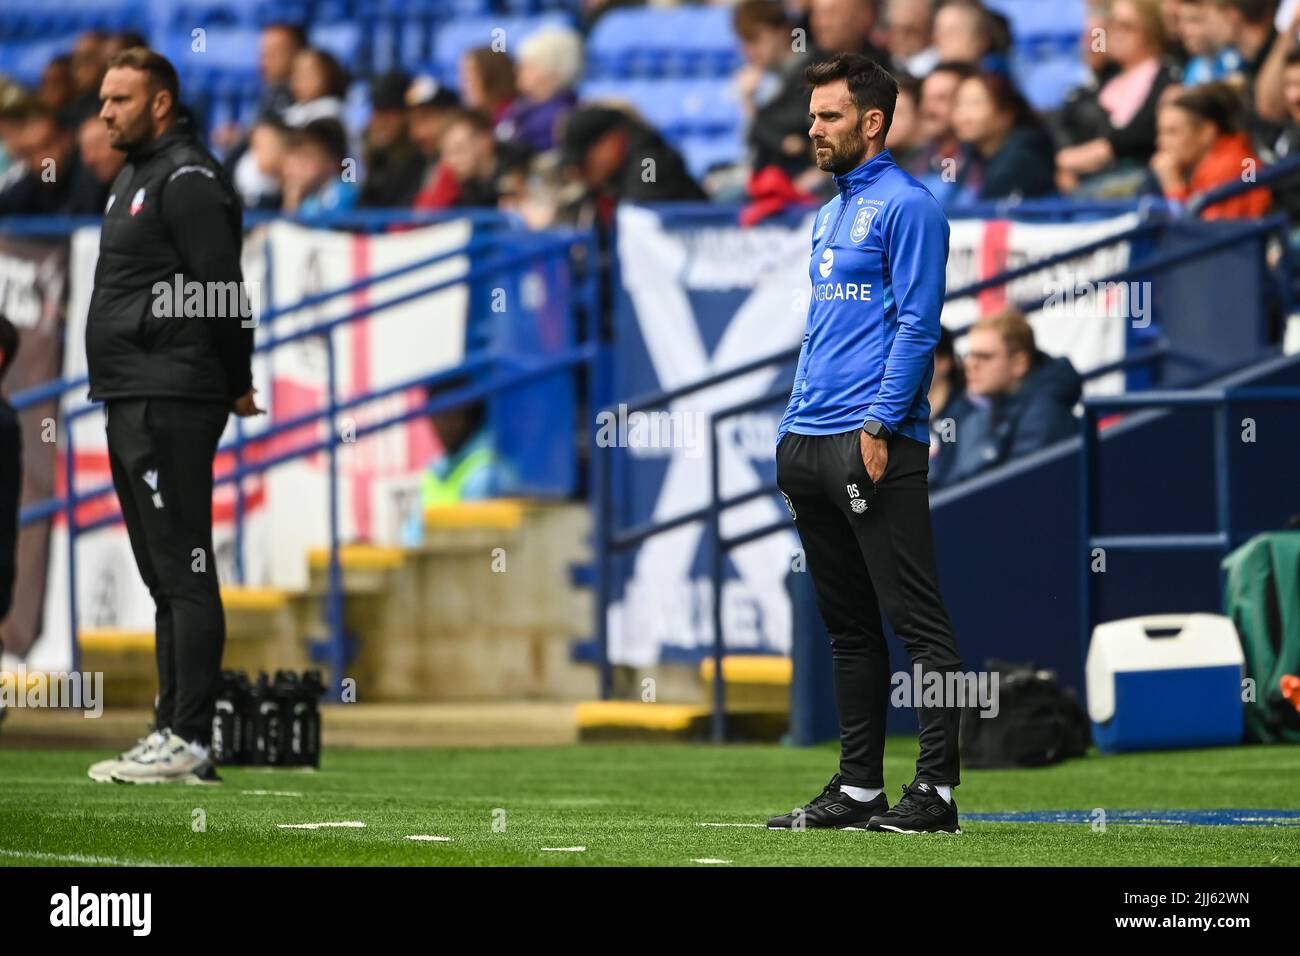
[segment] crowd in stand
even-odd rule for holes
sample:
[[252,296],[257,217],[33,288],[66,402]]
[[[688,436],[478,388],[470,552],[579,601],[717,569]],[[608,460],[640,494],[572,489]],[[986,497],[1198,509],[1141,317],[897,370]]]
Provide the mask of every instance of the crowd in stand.
[[[607,223],[619,201],[740,200],[746,224],[792,204],[825,201],[835,187],[810,159],[805,68],[842,51],[863,53],[888,66],[898,80],[899,98],[886,143],[896,159],[950,208],[1014,198],[1161,196],[1178,204],[1220,185],[1243,179],[1300,149],[1300,8],[1276,30],[1278,0],[1092,0],[1079,43],[1086,80],[1051,111],[1035,111],[1013,77],[1013,36],[1007,19],[975,0],[737,0],[731,18],[744,62],[732,82],[746,128],[745,155],[697,181],[670,142],[627,103],[580,101],[585,35],[598,18],[625,0],[583,3],[580,30],[549,28],[533,34],[508,54],[485,46],[464,53],[454,89],[428,76],[392,72],[369,79],[369,119],[363,128],[348,128],[348,69],[291,23],[270,23],[260,35],[261,94],[252,126],[212,128],[208,137],[248,207],[312,218],[359,208],[411,209],[498,208],[536,229],[560,222]],[[961,361],[948,339],[939,346],[932,397],[934,427],[960,422],[964,442],[935,442],[934,485],[954,482],[1068,435],[1082,383],[1069,362],[1042,354],[1023,315],[1005,313],[983,319],[971,332]],[[145,42],[139,35],[89,33],[49,64],[35,90],[0,82],[0,214],[98,214],[123,160],[110,147],[97,113],[99,82],[113,53]],[[1258,217],[1275,203],[1300,214],[1300,204],[1287,189],[1258,188],[1205,208],[1205,218]]]
[[[301,26],[272,23],[260,32],[261,95],[251,129],[226,126],[208,131],[211,145],[224,158],[248,207],[311,216],[354,208],[496,207],[514,212],[534,228],[573,218],[607,216],[617,200],[661,201],[717,198],[749,202],[749,222],[788,204],[825,198],[832,184],[810,161],[804,68],[836,52],[862,52],[887,65],[899,80],[900,98],[888,142],[896,158],[950,208],[1007,198],[1163,196],[1180,201],[1293,152],[1300,139],[1300,15],[1280,33],[1274,27],[1278,0],[1093,0],[1079,44],[1087,77],[1055,110],[1035,111],[1012,77],[1013,32],[1004,17],[974,0],[738,0],[732,20],[744,61],[732,85],[746,124],[745,154],[696,181],[666,138],[625,102],[581,103],[577,91],[584,69],[584,32],[556,27],[534,33],[509,53],[482,46],[463,54],[455,89],[426,76],[396,72],[370,78],[370,117],[364,128],[348,128],[345,100],[350,78],[335,56],[310,46]],[[98,85],[110,55],[145,40],[138,35],[89,32],[48,64],[35,90],[0,83],[0,214],[97,213],[119,165],[96,118]],[[1258,216],[1270,207],[1270,193],[1262,188],[1206,210],[1207,218]],[[583,4],[581,31],[589,27],[621,0]],[[70,174],[46,175],[51,165]]]

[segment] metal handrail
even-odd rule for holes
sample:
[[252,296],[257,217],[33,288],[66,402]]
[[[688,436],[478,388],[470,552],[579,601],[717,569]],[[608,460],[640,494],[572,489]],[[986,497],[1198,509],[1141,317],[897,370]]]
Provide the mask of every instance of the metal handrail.
[[[1091,553],[1095,547],[1130,552],[1170,551],[1222,551],[1224,558],[1244,535],[1233,527],[1232,517],[1229,407],[1237,402],[1300,404],[1300,387],[1224,387],[1189,390],[1161,390],[1119,395],[1090,397],[1084,400],[1081,420],[1080,477],[1080,641],[1081,674],[1086,674],[1087,653],[1097,615],[1097,588],[1091,568]],[[1098,473],[1101,441],[1096,422],[1101,412],[1149,409],[1199,408],[1211,406],[1213,418],[1216,531],[1122,535],[1096,535],[1100,510]]]

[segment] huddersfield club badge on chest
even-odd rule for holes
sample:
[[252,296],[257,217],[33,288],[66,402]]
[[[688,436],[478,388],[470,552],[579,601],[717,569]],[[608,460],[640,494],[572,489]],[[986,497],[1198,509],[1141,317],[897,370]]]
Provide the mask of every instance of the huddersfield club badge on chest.
[[871,224],[879,210],[878,206],[867,206],[857,212],[850,235],[853,242],[862,242],[865,238]]
[[131,215],[134,216],[139,212],[143,205],[146,193],[145,189],[142,186],[133,196],[129,209]]

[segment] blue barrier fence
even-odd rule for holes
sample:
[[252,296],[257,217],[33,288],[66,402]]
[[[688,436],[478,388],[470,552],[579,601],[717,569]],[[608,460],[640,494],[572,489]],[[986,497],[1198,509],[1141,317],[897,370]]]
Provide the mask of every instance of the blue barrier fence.
[[[570,259],[575,249],[590,249],[593,236],[584,230],[514,235],[505,249],[497,236],[471,239],[466,245],[312,295],[277,309],[267,309],[259,319],[272,331],[253,350],[262,355],[294,343],[318,338],[326,350],[327,376],[324,407],[280,420],[252,436],[245,433],[241,419],[235,418],[235,437],[218,450],[232,452],[236,466],[216,476],[215,485],[233,483],[236,489],[235,526],[236,579],[242,581],[241,559],[246,511],[242,482],[292,461],[324,452],[328,462],[328,576],[324,620],[326,639],[315,651],[317,660],[327,665],[337,691],[355,639],[345,632],[338,510],[338,448],[345,440],[334,420],[339,413],[415,388],[440,385],[470,378],[470,382],[397,414],[356,426],[345,439],[349,442],[436,413],[487,399],[559,374],[585,371],[586,384],[593,389],[605,380],[592,370],[600,363],[605,345],[592,339],[538,357],[497,355],[481,351],[470,353],[460,364],[340,400],[335,375],[334,333],[362,319],[453,287],[526,270],[539,260]],[[68,591],[71,650],[74,670],[80,667],[76,565],[76,538],[122,520],[119,513],[79,524],[77,507],[115,492],[111,482],[81,492],[76,489],[72,422],[101,408],[98,402],[63,410],[65,495],[24,507],[20,515],[20,525],[63,515],[68,535]],[[274,334],[274,320],[469,253],[472,263],[463,273],[284,334]],[[248,450],[307,425],[327,424],[330,436],[249,462]],[[86,376],[52,381],[16,394],[12,404],[20,410],[87,386]],[[572,312],[594,313],[598,306],[598,275],[589,269],[568,301]],[[388,214],[337,217],[339,221],[379,229],[411,219]],[[503,226],[501,216],[479,217],[492,228]],[[586,400],[590,408],[604,400],[600,393],[590,393]]]
[[[718,743],[726,739],[725,683],[722,662],[727,650],[722,619],[722,592],[726,556],[732,549],[792,527],[786,518],[736,536],[724,537],[721,531],[722,512],[779,491],[773,481],[727,499],[721,496],[720,457],[717,453],[717,424],[726,418],[786,402],[789,392],[781,391],[715,411],[710,417],[710,503],[661,521],[652,521],[621,529],[614,524],[608,465],[602,471],[602,482],[598,486],[597,563],[602,589],[597,603],[596,640],[600,660],[602,697],[608,697],[612,687],[606,616],[613,557],[657,536],[695,522],[704,522],[708,528],[713,670],[711,738]],[[1196,237],[1181,248],[1143,258],[1095,283],[1121,283],[1169,272],[1203,260],[1222,250],[1246,247],[1262,262],[1269,241],[1279,239],[1280,256],[1273,273],[1283,314],[1290,312],[1289,283],[1290,264],[1284,216],[1273,216],[1263,220],[1226,224],[1209,235]],[[1229,351],[1230,362],[1216,361],[1204,352],[1180,348],[1165,338],[1153,340],[1122,358],[1085,371],[1085,381],[1118,371],[1161,369],[1172,362],[1188,368],[1190,379],[1203,381],[1258,359],[1266,349],[1267,330],[1261,321],[1244,334],[1236,327],[1230,333],[1244,342],[1246,358]],[[1141,222],[1131,229],[1037,260],[946,293],[945,302],[968,298],[1107,247],[1159,238],[1178,222],[1161,218]],[[783,366],[797,360],[799,348],[789,348],[679,387],[629,399],[625,404],[627,414],[661,408],[683,397],[772,366]],[[1027,312],[1039,309],[1052,297],[1046,293],[1040,298],[1015,304]],[[674,209],[674,217],[706,216],[705,210]],[[970,328],[953,330],[960,337]]]

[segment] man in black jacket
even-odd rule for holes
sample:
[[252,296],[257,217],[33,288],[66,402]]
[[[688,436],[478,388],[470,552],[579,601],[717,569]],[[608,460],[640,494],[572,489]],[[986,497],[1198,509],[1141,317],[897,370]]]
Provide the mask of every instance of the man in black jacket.
[[154,52],[136,46],[112,58],[101,88],[101,111],[112,145],[126,154],[127,164],[110,188],[85,336],[91,399],[104,401],[111,471],[138,568],[156,604],[155,634],[159,682],[157,729],[125,754],[90,768],[92,779],[147,783],[214,779],[208,746],[226,628],[212,549],[212,462],[230,410],[241,416],[258,415],[251,378],[252,322],[240,269],[242,218],[239,202],[221,167],[197,140],[179,109],[177,76],[169,61]]

